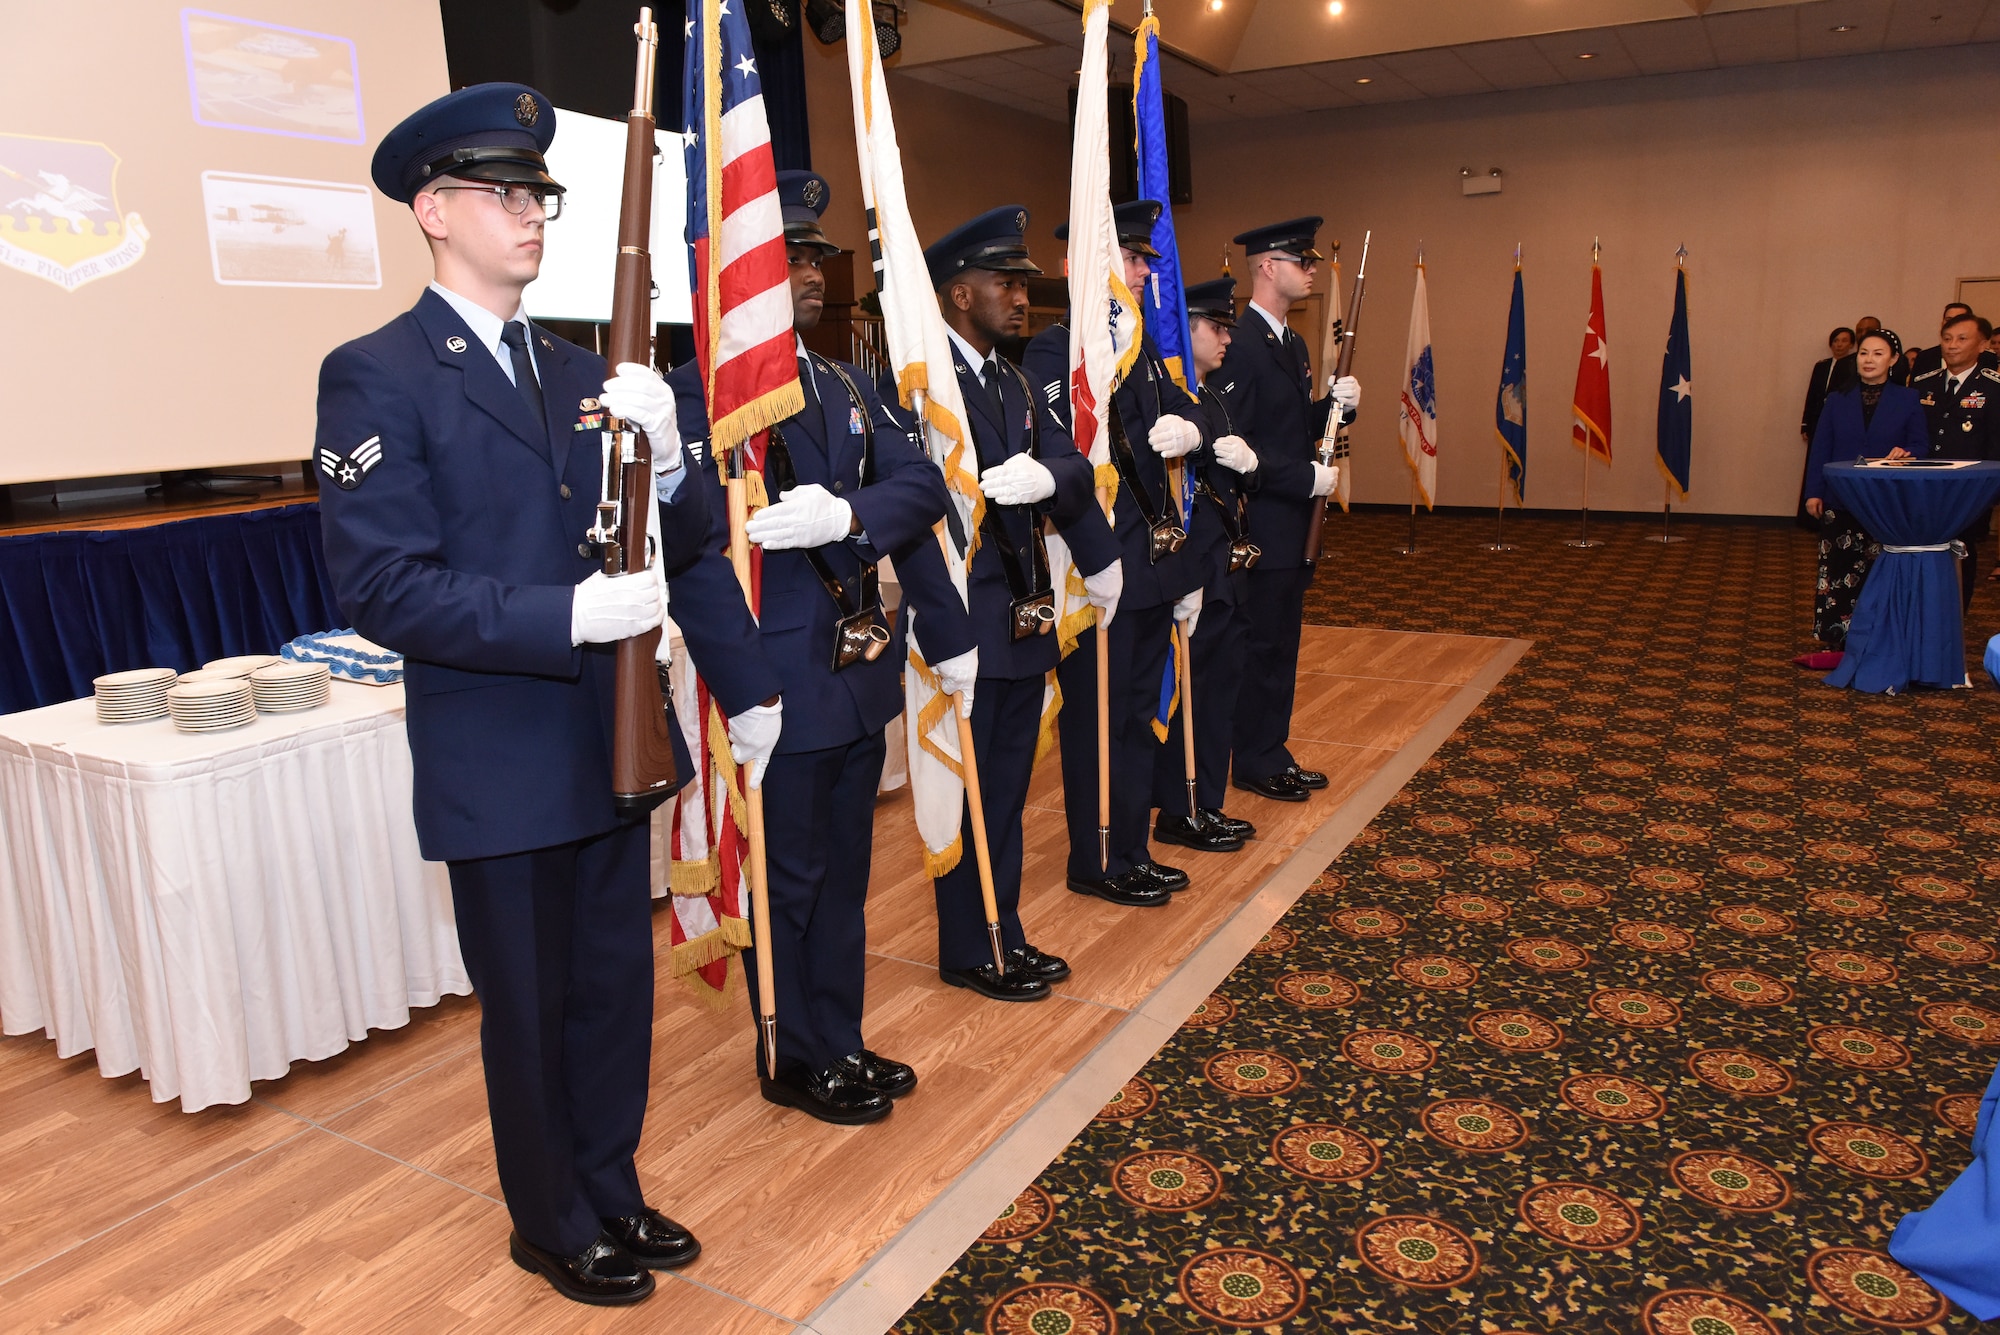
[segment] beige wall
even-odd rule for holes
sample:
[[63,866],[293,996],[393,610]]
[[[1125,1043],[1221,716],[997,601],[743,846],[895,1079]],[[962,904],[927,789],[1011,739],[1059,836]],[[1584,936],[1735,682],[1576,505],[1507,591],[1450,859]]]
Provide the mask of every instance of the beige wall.
[[[978,213],[1008,203],[1029,208],[1031,253],[1047,273],[1061,274],[1063,249],[1053,238],[1053,228],[1067,217],[1068,127],[902,76],[890,71],[889,82],[913,222],[925,245]],[[867,237],[859,187],[845,45],[827,48],[810,39],[805,42],[807,87],[814,168],[828,179],[834,197],[823,224],[830,238],[856,252],[856,287],[869,292]]]
[[[1409,486],[1394,428],[1418,241],[1425,245],[1440,416],[1439,503],[1493,505],[1497,463],[1492,421],[1516,241],[1523,243],[1529,352],[1529,505],[1571,508],[1581,497],[1579,453],[1568,445],[1569,407],[1588,304],[1591,237],[1602,236],[1613,395],[1613,466],[1593,465],[1592,509],[1658,509],[1663,487],[1654,456],[1654,422],[1677,244],[1687,245],[1696,420],[1690,510],[1758,514],[1792,513],[1804,456],[1796,429],[1805,380],[1830,328],[1873,312],[1911,341],[1934,343],[1938,312],[1960,277],[2000,273],[2000,173],[1991,128],[2000,85],[2000,47],[1986,45],[1305,115],[1195,133],[1195,206],[1177,211],[1183,254],[1212,258],[1234,232],[1308,212],[1328,217],[1324,238],[1340,237],[1350,282],[1363,228],[1375,229],[1366,318],[1356,364],[1366,392],[1355,434],[1356,500],[1406,502]],[[1503,194],[1469,199],[1460,194],[1459,168],[1505,170]],[[1189,276],[1211,277],[1215,260],[1206,258]]]

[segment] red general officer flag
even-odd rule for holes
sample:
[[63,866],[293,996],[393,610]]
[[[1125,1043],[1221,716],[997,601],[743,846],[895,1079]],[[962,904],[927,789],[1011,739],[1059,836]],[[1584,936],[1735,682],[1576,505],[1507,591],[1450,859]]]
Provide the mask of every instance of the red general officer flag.
[[1611,402],[1608,348],[1600,267],[1593,264],[1591,311],[1583,342],[1573,401],[1573,444],[1600,456],[1608,463],[1611,459]]

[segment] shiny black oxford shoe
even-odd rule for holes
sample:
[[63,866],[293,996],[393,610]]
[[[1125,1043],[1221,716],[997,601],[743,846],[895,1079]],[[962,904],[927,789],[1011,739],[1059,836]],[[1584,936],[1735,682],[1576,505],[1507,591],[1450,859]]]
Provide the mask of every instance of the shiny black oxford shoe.
[[648,1206],[638,1215],[601,1218],[605,1234],[616,1242],[637,1262],[648,1269],[673,1269],[690,1263],[700,1255],[701,1245],[690,1230]]
[[1171,814],[1163,811],[1157,819],[1153,834],[1156,840],[1207,852],[1238,852],[1245,844],[1241,837],[1205,821],[1197,823],[1185,815]]
[[891,1098],[899,1098],[913,1090],[918,1083],[916,1072],[908,1065],[884,1058],[864,1048],[837,1061],[833,1069],[864,1086]]
[[957,987],[968,988],[994,1000],[1027,1002],[1044,999],[1053,994],[1047,981],[1011,967],[1004,973],[998,971],[989,963],[971,968],[957,969],[940,969],[940,977],[947,983]]
[[1256,831],[1255,826],[1250,822],[1229,816],[1220,810],[1204,808],[1199,808],[1198,813],[1206,824],[1221,828],[1247,841],[1255,837]]
[[1022,972],[1052,984],[1071,977],[1071,969],[1067,962],[1061,958],[1042,952],[1030,943],[1006,952],[1007,969],[1009,973]]
[[1317,771],[1304,769],[1294,764],[1285,772],[1295,783],[1309,790],[1324,790],[1328,785],[1328,779],[1325,774]]
[[1137,907],[1165,906],[1171,899],[1170,892],[1135,869],[1113,877],[1094,879],[1071,876],[1067,878],[1068,888],[1075,893],[1093,895],[1119,905]]
[[760,1092],[767,1101],[802,1111],[820,1120],[839,1125],[858,1125],[880,1120],[893,1110],[890,1096],[855,1079],[836,1064],[819,1072],[796,1066],[775,1077],[760,1076]]
[[1274,800],[1288,802],[1303,802],[1308,800],[1309,792],[1304,786],[1293,779],[1289,770],[1261,779],[1246,779],[1239,777],[1232,780],[1234,787]]
[[1185,889],[1192,883],[1187,874],[1179,869],[1150,861],[1133,865],[1130,874],[1136,877],[1143,877],[1166,891],[1173,892]]
[[509,1238],[510,1256],[520,1269],[540,1275],[563,1296],[579,1303],[603,1306],[621,1306],[640,1302],[652,1294],[656,1285],[653,1275],[611,1237],[602,1234],[577,1256],[562,1256],[534,1245],[515,1232]]

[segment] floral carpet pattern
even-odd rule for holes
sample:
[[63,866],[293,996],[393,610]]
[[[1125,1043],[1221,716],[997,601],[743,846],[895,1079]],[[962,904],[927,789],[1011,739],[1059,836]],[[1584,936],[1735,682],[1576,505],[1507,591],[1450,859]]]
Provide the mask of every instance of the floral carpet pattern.
[[[1520,636],[1536,646],[1143,1070],[896,1327],[957,1335],[1098,1335],[1217,1330],[1735,1335],[1880,1330],[1971,1331],[1976,1325],[1883,1250],[1897,1220],[1929,1202],[1967,1162],[1973,1115],[2000,1053],[2000,751],[2000,691],[1980,689],[1887,698],[1832,691],[1787,661],[1810,644],[1813,541],[1789,527],[1690,525],[1688,543],[1662,548],[1638,522],[1601,524],[1602,549],[1565,549],[1571,524],[1510,522],[1511,555],[1483,552],[1492,521],[1426,517],[1420,556],[1401,557],[1402,517],[1359,515],[1336,522],[1307,616],[1317,623]],[[1981,592],[1968,634],[1982,644],[2000,596]]]

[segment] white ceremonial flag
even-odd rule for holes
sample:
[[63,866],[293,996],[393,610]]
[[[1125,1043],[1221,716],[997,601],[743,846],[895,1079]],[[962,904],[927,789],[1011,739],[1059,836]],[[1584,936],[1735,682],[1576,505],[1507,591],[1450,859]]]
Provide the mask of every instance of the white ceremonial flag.
[[1436,487],[1437,427],[1434,374],[1424,266],[1420,260],[1416,267],[1416,282],[1406,354],[1406,367],[1399,395],[1399,437],[1417,490],[1426,509],[1433,508]]
[[[984,512],[973,447],[943,319],[909,211],[895,127],[868,0],[847,0],[848,53],[860,179],[889,358],[903,405],[920,413],[927,449],[944,476],[959,528],[971,546],[962,553],[941,521],[936,532],[960,600],[966,599],[966,570]],[[955,709],[919,652],[915,636],[905,634],[910,664],[905,681],[907,758],[917,826],[924,845],[927,874],[935,878],[951,870],[960,860],[964,777]],[[919,614],[906,603],[904,613],[913,629]]]

